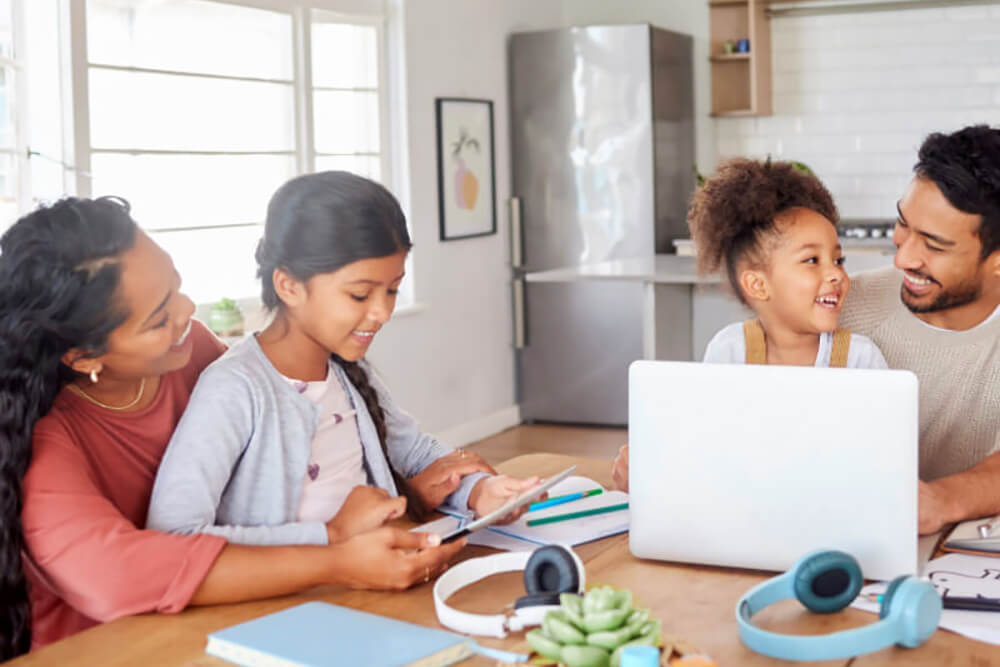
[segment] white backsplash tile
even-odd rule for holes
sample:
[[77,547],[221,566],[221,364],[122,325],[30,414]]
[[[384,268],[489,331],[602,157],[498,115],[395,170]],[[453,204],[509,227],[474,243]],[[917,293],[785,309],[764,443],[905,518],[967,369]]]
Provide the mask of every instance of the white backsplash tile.
[[1000,7],[973,6],[779,18],[772,19],[773,115],[754,119],[718,119],[715,124],[717,157],[743,156],[799,160],[811,166],[833,192],[843,217],[893,217],[895,203],[908,182],[919,145],[930,131],[948,132],[973,123],[1000,125]]

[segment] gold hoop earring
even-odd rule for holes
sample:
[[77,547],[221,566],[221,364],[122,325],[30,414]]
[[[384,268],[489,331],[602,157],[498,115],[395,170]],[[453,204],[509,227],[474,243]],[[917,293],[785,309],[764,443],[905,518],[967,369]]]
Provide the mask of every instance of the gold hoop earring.
[[92,369],[89,375],[90,381],[91,379],[92,384],[97,384],[99,379],[98,373],[96,369]]

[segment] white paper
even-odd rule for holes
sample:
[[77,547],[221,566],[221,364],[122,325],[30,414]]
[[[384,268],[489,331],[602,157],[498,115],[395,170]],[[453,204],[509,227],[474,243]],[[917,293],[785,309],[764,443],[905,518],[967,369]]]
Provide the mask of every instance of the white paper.
[[[922,575],[929,579],[941,594],[950,594],[957,597],[971,597],[979,595],[990,598],[1000,598],[1000,559],[958,554],[950,554],[928,562]],[[939,627],[973,639],[993,644],[1000,645],[1000,612],[943,609]],[[852,606],[870,612],[879,613],[881,604],[865,598],[869,594],[883,594],[888,582],[878,582],[864,587]]]
[[[519,551],[530,550],[543,545],[557,543],[573,546],[628,531],[630,516],[628,509],[537,526],[528,526],[526,521],[552,516],[609,506],[628,502],[628,495],[622,492],[604,490],[601,494],[526,513],[515,522],[507,525],[493,525],[469,535],[469,543],[509,551]],[[572,476],[554,485],[549,491],[550,497],[602,488],[594,481],[584,477]],[[459,527],[462,522],[468,523],[468,519],[457,515],[450,515],[440,519],[417,527],[412,530],[446,535]]]

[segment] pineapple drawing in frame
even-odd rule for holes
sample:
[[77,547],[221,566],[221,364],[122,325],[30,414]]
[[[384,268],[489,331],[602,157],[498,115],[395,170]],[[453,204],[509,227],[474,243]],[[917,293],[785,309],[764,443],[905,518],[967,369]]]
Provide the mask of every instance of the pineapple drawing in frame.
[[479,141],[469,136],[468,132],[464,127],[460,127],[460,135],[457,141],[452,142],[452,154],[456,163],[456,168],[454,174],[454,185],[456,204],[459,209],[471,210],[475,207],[479,191],[479,181],[475,174],[467,167],[463,155],[463,151],[473,150],[477,153],[481,151]]

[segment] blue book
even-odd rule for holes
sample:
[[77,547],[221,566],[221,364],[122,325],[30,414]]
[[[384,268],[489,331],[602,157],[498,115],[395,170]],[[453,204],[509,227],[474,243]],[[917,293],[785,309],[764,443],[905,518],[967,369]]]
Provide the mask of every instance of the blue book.
[[441,667],[462,661],[481,648],[468,637],[321,602],[308,602],[234,626],[208,635],[207,653],[234,663],[251,667],[307,667],[361,665],[368,667]]

